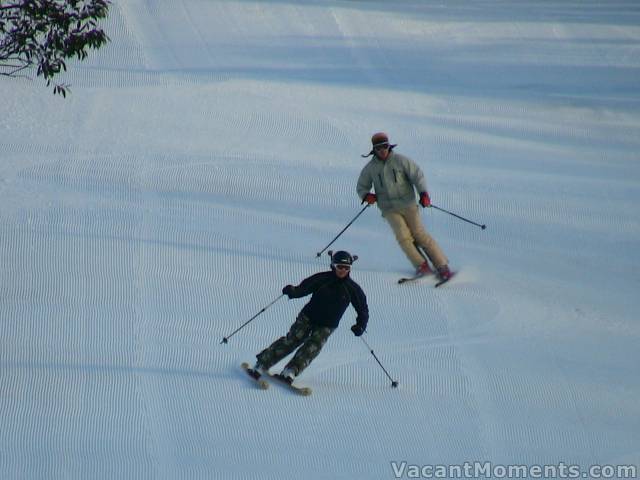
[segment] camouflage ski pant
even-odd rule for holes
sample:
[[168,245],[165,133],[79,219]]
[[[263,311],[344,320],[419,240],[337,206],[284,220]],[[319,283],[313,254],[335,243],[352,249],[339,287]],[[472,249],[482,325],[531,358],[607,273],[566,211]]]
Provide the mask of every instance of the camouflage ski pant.
[[257,360],[266,368],[270,368],[295,350],[298,349],[293,357],[287,364],[285,368],[291,368],[298,375],[305,369],[320,352],[329,337],[335,329],[334,328],[313,326],[308,318],[304,314],[299,314],[286,336],[280,338],[256,356]]

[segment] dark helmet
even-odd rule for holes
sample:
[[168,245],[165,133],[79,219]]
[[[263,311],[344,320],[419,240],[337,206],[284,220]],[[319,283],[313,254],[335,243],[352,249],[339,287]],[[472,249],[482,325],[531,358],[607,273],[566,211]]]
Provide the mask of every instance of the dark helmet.
[[351,266],[358,256],[353,256],[345,251],[331,252],[331,267],[334,269],[336,265],[346,265]]

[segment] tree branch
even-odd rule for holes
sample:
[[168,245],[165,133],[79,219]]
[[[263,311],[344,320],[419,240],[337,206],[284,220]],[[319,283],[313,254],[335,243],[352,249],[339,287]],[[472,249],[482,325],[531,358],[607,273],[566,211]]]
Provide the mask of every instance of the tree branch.
[[36,75],[44,78],[49,86],[54,85],[53,92],[65,96],[68,85],[54,83],[51,79],[67,69],[66,60],[74,58],[84,60],[88,55],[88,50],[100,48],[110,40],[102,29],[98,27],[97,20],[107,17],[110,0],[85,0],[81,1],[49,0],[25,0],[17,3],[0,6],[0,68],[8,68],[12,71],[0,73],[4,76],[15,76],[25,69],[38,66]]

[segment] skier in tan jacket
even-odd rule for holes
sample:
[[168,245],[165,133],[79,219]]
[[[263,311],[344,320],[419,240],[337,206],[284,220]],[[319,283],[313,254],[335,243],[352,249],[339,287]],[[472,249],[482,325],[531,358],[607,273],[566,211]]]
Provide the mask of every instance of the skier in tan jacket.
[[[428,261],[424,258],[419,249],[424,253],[435,269],[440,280],[448,280],[452,275],[448,267],[448,260],[435,240],[428,234],[423,225],[416,201],[416,190],[419,194],[419,203],[423,208],[430,207],[431,203],[423,173],[419,166],[409,158],[393,151],[395,145],[390,144],[387,134],[380,132],[372,136],[372,151],[363,157],[374,156],[361,171],[357,184],[357,194],[362,201],[371,204],[377,203],[382,215],[390,225],[402,250],[416,269],[416,275],[425,275],[433,273]],[[373,186],[374,192],[370,192]]]

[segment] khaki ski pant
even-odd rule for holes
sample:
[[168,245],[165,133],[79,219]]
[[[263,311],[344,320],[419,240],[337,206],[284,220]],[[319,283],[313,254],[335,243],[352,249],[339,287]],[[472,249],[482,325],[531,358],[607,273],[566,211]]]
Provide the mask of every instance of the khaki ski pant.
[[313,326],[307,316],[299,314],[286,336],[280,338],[256,356],[258,362],[266,368],[270,368],[295,350],[298,349],[293,357],[288,363],[285,368],[291,368],[298,375],[305,369],[320,352],[329,337],[335,329],[334,328]]
[[416,267],[422,264],[425,260],[416,247],[421,247],[421,248],[436,269],[448,264],[448,260],[435,240],[428,234],[423,225],[419,210],[417,205],[413,205],[404,209],[383,213],[384,217],[390,225],[394,232],[397,241],[410,262]]

